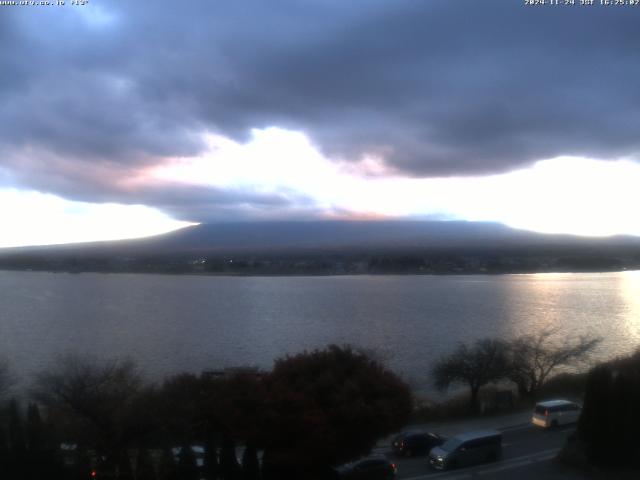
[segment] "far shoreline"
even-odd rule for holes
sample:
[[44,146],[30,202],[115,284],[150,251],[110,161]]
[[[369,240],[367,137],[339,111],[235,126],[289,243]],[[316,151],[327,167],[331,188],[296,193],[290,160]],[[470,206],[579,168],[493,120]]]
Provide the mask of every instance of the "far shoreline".
[[453,276],[457,277],[470,276],[486,276],[490,277],[503,276],[556,275],[596,274],[617,273],[627,273],[640,272],[640,268],[616,270],[570,270],[562,271],[558,270],[540,271],[505,272],[384,272],[338,272],[316,273],[253,273],[231,272],[180,272],[158,271],[144,271],[140,270],[132,271],[87,270],[75,271],[60,269],[18,269],[0,268],[0,273],[40,273],[78,275],[84,274],[135,275],[156,275],[180,277],[184,276],[197,277],[264,278],[280,278],[285,277],[289,278],[336,277],[407,277],[411,276],[422,277],[426,276],[435,277]]

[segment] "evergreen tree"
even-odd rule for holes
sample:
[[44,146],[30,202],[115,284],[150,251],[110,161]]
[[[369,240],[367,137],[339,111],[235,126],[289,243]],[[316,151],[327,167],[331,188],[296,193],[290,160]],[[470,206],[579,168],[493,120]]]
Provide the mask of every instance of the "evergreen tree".
[[634,451],[640,443],[637,439],[638,434],[637,430],[628,428],[631,415],[630,409],[637,408],[637,404],[632,404],[633,394],[632,390],[631,379],[624,372],[620,372],[613,380],[612,389],[612,403],[609,405],[616,405],[614,416],[613,414],[610,427],[612,436],[610,438],[616,438],[616,442],[610,442],[610,445],[615,443],[615,447],[609,446],[610,450],[616,450],[615,453],[609,452],[610,455],[617,455],[619,459],[623,461],[634,457],[638,453]]
[[140,448],[137,455],[136,460],[136,480],[155,480],[156,476],[152,461],[149,452],[146,448]]
[[90,473],[93,469],[91,463],[87,450],[82,446],[78,446],[75,450],[74,459],[71,478],[75,480],[86,480],[91,478]]
[[26,429],[27,439],[27,448],[30,454],[41,454],[45,451],[46,447],[45,433],[43,423],[37,404],[29,404],[27,411],[27,425]]
[[35,404],[29,404],[27,409],[26,430],[26,461],[30,478],[39,480],[43,478],[56,478],[54,472],[59,471],[61,467],[60,461],[56,458],[56,450],[51,441],[49,427],[45,426],[39,411],[39,407]]
[[169,449],[164,449],[159,463],[158,476],[159,480],[179,480],[177,466],[174,457],[173,452]]
[[178,460],[178,476],[180,480],[198,480],[198,468],[195,455],[191,447],[185,444],[180,450]]
[[26,470],[26,451],[25,447],[23,425],[17,401],[12,399],[9,405],[8,445],[8,450],[6,478],[10,480],[20,480],[29,475]]
[[5,430],[0,425],[0,478],[7,478],[9,470],[9,450],[6,438]]
[[220,469],[221,477],[226,480],[234,480],[239,477],[240,467],[237,460],[236,453],[236,445],[233,438],[229,432],[224,432],[222,436],[222,446],[220,454]]
[[118,477],[117,475],[118,480],[133,480],[133,473],[130,459],[127,450],[123,450],[118,457]]
[[11,457],[19,461],[23,460],[26,451],[23,424],[16,399],[15,398],[10,401],[9,412],[9,449]]
[[209,433],[205,442],[204,448],[203,471],[203,475],[206,480],[216,480],[219,472],[219,464],[218,459],[217,444],[215,436]]
[[[594,464],[621,467],[640,467],[640,449],[636,434],[640,428],[640,414],[637,407],[640,402],[640,351],[634,355],[599,365],[590,371],[587,378],[583,409],[578,426],[578,436],[585,445],[588,459]],[[616,441],[612,442],[613,437]]]
[[260,467],[259,462],[257,456],[257,449],[252,445],[247,445],[244,451],[242,459],[243,480],[260,480]]

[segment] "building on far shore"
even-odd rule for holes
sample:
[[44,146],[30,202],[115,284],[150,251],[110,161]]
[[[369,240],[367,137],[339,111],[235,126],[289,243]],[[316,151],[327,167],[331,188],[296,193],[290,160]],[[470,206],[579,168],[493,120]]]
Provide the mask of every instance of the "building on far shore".
[[204,370],[201,375],[203,379],[215,379],[226,378],[238,375],[253,375],[261,379],[266,373],[257,367],[247,366],[240,366],[238,367],[226,367],[222,369],[218,369]]

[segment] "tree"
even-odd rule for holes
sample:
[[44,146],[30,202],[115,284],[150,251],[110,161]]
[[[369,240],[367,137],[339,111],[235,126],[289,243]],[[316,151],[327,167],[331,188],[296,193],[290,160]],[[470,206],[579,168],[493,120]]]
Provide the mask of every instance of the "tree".
[[640,446],[638,440],[638,431],[640,427],[640,411],[637,407],[640,403],[640,350],[631,356],[600,364],[590,370],[587,379],[583,408],[579,421],[577,431],[580,447],[584,449],[588,460],[594,464],[612,466],[619,468],[630,467],[636,469],[640,468]]
[[442,391],[446,390],[453,384],[460,383],[468,385],[470,389],[470,411],[478,411],[478,394],[481,387],[491,382],[497,381],[505,376],[507,371],[507,350],[503,341],[492,339],[481,339],[470,345],[461,343],[454,352],[441,358],[432,368],[432,374],[436,388]]
[[175,461],[173,453],[170,449],[163,449],[159,464],[158,473],[158,478],[161,480],[179,480],[177,465]]
[[219,471],[219,465],[217,447],[217,437],[213,432],[208,432],[205,438],[204,446],[203,471],[204,478],[207,480],[215,480]]
[[236,455],[236,442],[230,431],[227,430],[222,433],[222,442],[220,454],[219,473],[224,480],[234,480],[240,476],[240,466],[238,463]]
[[10,471],[10,457],[8,445],[6,439],[4,428],[0,424],[0,478],[8,478]]
[[260,480],[260,467],[257,455],[256,447],[253,445],[246,445],[243,455],[242,460],[242,469],[243,471],[242,480]]
[[118,457],[117,462],[117,480],[134,480],[131,462],[127,450],[121,450]]
[[398,430],[405,424],[412,409],[412,397],[409,387],[391,371],[365,354],[348,347],[332,345],[325,349],[289,356],[276,360],[273,371],[263,379],[266,394],[261,443],[264,448],[263,465],[263,478],[307,478],[320,478],[332,466],[352,460],[370,452],[377,440]]
[[22,417],[16,399],[12,398],[9,405],[9,419],[8,434],[9,452],[8,473],[7,477],[10,479],[17,479],[25,472],[27,465],[26,449],[23,425]]
[[179,449],[177,467],[179,480],[198,480],[198,469],[196,457],[190,445],[185,444]]
[[217,380],[213,386],[215,393],[212,397],[211,407],[217,416],[222,436],[220,459],[220,471],[225,478],[240,478],[240,466],[237,460],[235,442],[242,442],[245,446],[242,465],[243,473],[242,477],[247,479],[255,478],[255,467],[258,463],[257,454],[257,448],[263,434],[262,421],[264,417],[266,397],[266,392],[263,379],[259,376],[252,372],[231,374],[221,379]]
[[31,393],[58,418],[64,418],[68,429],[67,434],[76,442],[90,447],[106,457],[105,468],[112,472],[117,470],[118,464],[129,446],[150,431],[154,426],[154,413],[148,401],[150,393],[145,387],[135,365],[129,361],[106,361],[102,362],[76,357],[63,357],[49,370],[39,373]]
[[168,378],[164,382],[158,393],[159,411],[164,432],[174,443],[177,439],[179,445],[192,443],[199,440],[198,438],[203,432],[205,425],[204,411],[206,407],[206,401],[203,381],[195,375],[187,373],[181,373]]
[[32,403],[28,405],[27,412],[27,425],[26,429],[27,439],[27,446],[30,453],[35,453],[35,454],[43,452],[47,448],[44,427],[38,406]]
[[77,446],[74,452],[74,460],[73,464],[70,478],[74,480],[86,480],[90,477],[90,473],[92,470],[92,465],[91,460],[89,454],[85,448],[81,446]]
[[22,417],[19,410],[18,404],[15,398],[10,401],[9,412],[9,446],[11,455],[19,462],[23,461],[26,453],[26,449],[23,425]]
[[135,476],[136,480],[155,480],[156,476],[155,471],[153,467],[153,463],[148,450],[145,448],[139,448],[137,453],[136,462],[136,474]]
[[590,355],[601,340],[590,336],[583,336],[576,338],[565,338],[561,341],[558,329],[546,329],[536,335],[525,335],[509,342],[509,364],[507,377],[516,384],[520,396],[527,398],[534,399],[537,393],[552,373],[562,367],[576,366],[588,359]]
[[27,407],[26,430],[26,440],[28,469],[31,475],[29,478],[37,479],[46,478],[55,478],[53,472],[61,468],[56,459],[55,448],[41,417],[39,408],[37,404],[31,403]]

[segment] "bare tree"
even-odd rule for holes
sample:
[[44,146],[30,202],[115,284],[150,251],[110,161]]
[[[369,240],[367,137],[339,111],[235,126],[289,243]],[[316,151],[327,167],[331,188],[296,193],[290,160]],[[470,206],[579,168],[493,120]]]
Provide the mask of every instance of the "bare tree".
[[591,336],[582,336],[574,338],[561,337],[559,329],[546,329],[536,335],[524,335],[509,342],[509,367],[507,377],[516,384],[520,395],[527,398],[535,398],[536,394],[553,372],[563,367],[577,366],[588,360],[595,347],[600,343],[601,339]]
[[135,365],[130,361],[98,361],[72,356],[59,358],[52,368],[37,375],[32,394],[39,402],[47,408],[52,416],[62,420],[75,440],[102,452],[113,466],[121,459],[132,442],[147,432],[151,427],[150,410],[146,400],[148,391],[145,387]]
[[503,378],[507,372],[507,349],[504,342],[494,339],[481,339],[470,345],[461,343],[454,352],[441,358],[432,369],[435,386],[442,391],[447,390],[451,384],[459,383],[468,385],[470,389],[470,409],[475,412],[478,408],[478,396],[479,390],[482,386]]

